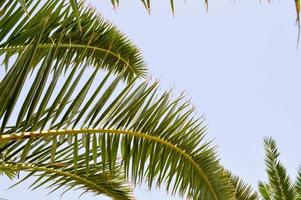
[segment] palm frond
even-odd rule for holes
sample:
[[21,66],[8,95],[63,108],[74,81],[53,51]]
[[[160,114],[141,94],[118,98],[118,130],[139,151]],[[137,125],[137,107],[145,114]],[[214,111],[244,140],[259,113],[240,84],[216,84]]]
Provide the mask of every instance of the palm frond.
[[228,176],[232,183],[235,189],[235,200],[258,200],[260,199],[258,194],[254,191],[252,187],[244,182],[242,179],[237,176],[233,175],[230,171],[226,170],[225,171],[225,172]]
[[270,187],[269,185],[260,181],[258,184],[259,192],[260,193],[262,198],[265,200],[272,200],[271,192]]
[[[168,191],[197,199],[201,197],[212,199],[226,199],[232,195],[233,187],[222,169],[216,156],[215,149],[204,138],[206,130],[202,119],[194,119],[193,110],[188,102],[183,101],[183,96],[172,100],[170,92],[158,93],[158,82],[151,83],[143,82],[137,85],[135,80],[122,86],[121,82],[123,73],[113,79],[108,75],[101,75],[97,69],[91,71],[91,67],[84,65],[66,71],[66,77],[61,87],[57,82],[61,64],[46,58],[37,72],[33,73],[31,85],[21,85],[18,89],[23,91],[26,87],[31,88],[27,93],[25,101],[18,99],[21,106],[16,119],[6,119],[8,110],[4,108],[5,114],[1,120],[3,133],[0,137],[0,141],[3,145],[2,151],[6,160],[11,159],[21,162],[27,162],[32,156],[47,157],[49,163],[56,159],[59,148],[57,144],[62,141],[64,145],[73,146],[72,154],[74,158],[74,171],[84,166],[89,173],[91,162],[87,159],[85,163],[78,164],[78,156],[82,151],[86,152],[86,158],[93,156],[93,161],[98,160],[108,164],[110,169],[114,169],[119,156],[127,177],[135,184],[140,184],[146,177],[149,187],[160,185],[164,182]],[[53,92],[49,93],[48,88],[35,80],[42,80],[48,78],[50,84],[54,83]],[[82,77],[88,78],[84,84],[78,85],[78,80]],[[102,154],[98,157],[94,152],[101,149]],[[44,153],[39,154],[37,149],[47,149]],[[48,137],[51,141],[46,146],[44,141]],[[24,49],[24,59],[29,57]],[[15,65],[9,69],[14,70]],[[52,101],[47,97],[51,96]],[[9,103],[7,108],[11,108]],[[50,65],[51,69],[46,68]]]
[[[107,163],[113,170],[118,156],[121,156],[126,177],[131,176],[134,183],[138,184],[147,177],[149,186],[152,187],[154,182],[158,185],[165,181],[168,190],[178,194],[190,196],[196,199],[203,196],[214,199],[227,199],[231,194],[232,186],[223,172],[216,157],[215,149],[203,139],[205,130],[203,121],[192,117],[193,109],[189,108],[189,102],[182,102],[182,97],[172,100],[169,92],[157,93],[157,82],[150,84],[143,82],[135,87],[135,79],[125,86],[120,86],[120,82],[128,71],[124,69],[113,81],[110,74],[101,74],[98,68],[90,68],[90,59],[85,59],[85,62],[69,62],[69,51],[59,54],[60,47],[56,46],[47,50],[39,62],[35,62],[36,55],[40,55],[39,49],[46,27],[39,34],[39,38],[33,38],[31,42],[25,49],[21,49],[15,62],[8,66],[8,70],[0,85],[0,97],[1,140],[2,144],[1,153],[5,153],[5,160],[15,159],[22,163],[27,161],[28,157],[36,154],[36,149],[47,148],[50,152],[39,156],[49,156],[49,162],[55,160],[58,142],[63,141],[74,147],[74,171],[83,166],[77,164],[79,152],[85,151],[88,159],[92,149],[94,153],[99,147],[102,151],[102,163]],[[41,137],[46,138],[51,138],[51,143],[45,147],[43,140],[34,140]],[[88,173],[91,164],[87,158],[84,165]],[[84,83],[79,84],[83,77],[87,78]],[[93,153],[94,161],[100,158]],[[20,110],[15,109],[16,105],[20,105]],[[14,111],[16,118],[11,117]],[[83,144],[84,148],[80,148],[79,144]],[[61,77],[63,72],[66,78]],[[24,100],[20,97],[24,94]],[[79,59],[83,59],[83,54]],[[59,55],[61,59],[56,59]]]
[[64,189],[63,194],[72,189],[81,189],[87,192],[92,192],[98,195],[106,195],[114,199],[122,199],[127,200],[134,199],[132,195],[132,190],[124,182],[121,175],[119,178],[116,173],[113,176],[110,172],[104,173],[96,167],[90,168],[92,169],[87,175],[84,168],[80,168],[75,172],[71,168],[60,167],[66,165],[63,163],[54,163],[50,165],[41,166],[41,164],[37,165],[29,163],[0,163],[0,171],[8,171],[15,174],[16,173],[22,171],[28,172],[28,174],[21,180],[16,184],[18,184],[30,177],[36,177],[32,184],[29,188],[36,189],[43,186],[51,189],[50,194],[60,188]]
[[87,60],[93,66],[117,73],[124,71],[124,79],[130,81],[136,76],[143,77],[146,73],[146,68],[140,52],[137,47],[130,42],[116,27],[106,21],[90,7],[85,8],[82,2],[78,4],[78,15],[82,24],[80,29],[72,13],[69,1],[59,0],[47,1],[44,6],[40,0],[37,1],[29,0],[25,2],[28,9],[28,15],[17,1],[5,1],[0,7],[1,12],[0,29],[0,53],[5,55],[4,61],[7,67],[10,58],[14,55],[19,55],[25,49],[35,44],[35,55],[32,57],[29,66],[34,67],[46,57],[51,49],[56,49],[56,53],[52,59],[62,60],[62,55],[66,55],[65,62],[65,67],[69,67],[70,63],[80,64]]
[[296,180],[295,183],[295,188],[297,195],[297,199],[301,199],[301,167],[299,167]]
[[[114,199],[119,199],[130,200],[134,199],[131,186],[123,179],[123,173],[121,168],[117,166],[113,169],[109,170],[108,165],[99,161],[91,164],[89,173],[86,170],[85,165],[81,165],[88,160],[93,161],[93,156],[86,157],[86,153],[82,153],[77,157],[77,161],[81,167],[80,167],[75,170],[73,165],[74,161],[72,150],[73,146],[64,145],[64,142],[58,142],[57,146],[59,150],[56,153],[55,159],[52,159],[52,155],[51,153],[52,147],[47,145],[47,141],[37,147],[38,141],[32,145],[35,146],[34,153],[27,157],[27,162],[22,163],[20,162],[16,162],[13,158],[8,159],[8,157],[0,162],[0,172],[5,172],[6,176],[15,175],[21,171],[29,172],[28,174],[11,187],[13,187],[23,182],[29,178],[35,177],[35,179],[29,188],[36,189],[43,186],[51,189],[50,193],[62,188],[63,190],[63,194],[72,189],[83,189],[85,194],[87,192],[92,192],[97,195],[101,194],[106,195]],[[98,157],[101,153],[99,149],[95,152]],[[51,157],[51,162],[48,161]]]
[[[38,156],[53,154],[56,158],[57,147],[53,148],[59,140],[70,141],[74,149],[73,154],[75,159],[74,168],[78,169],[84,165],[86,169],[90,169],[90,161],[81,164],[77,163],[79,151],[86,151],[86,155],[92,155],[94,160],[100,159],[112,168],[116,165],[117,156],[120,156],[127,177],[132,177],[133,184],[139,184],[147,176],[149,187],[153,187],[153,181],[158,185],[165,181],[168,190],[183,195],[188,195],[197,200],[201,195],[213,199],[227,199],[231,194],[231,186],[223,172],[215,155],[215,151],[207,142],[203,142],[205,128],[201,126],[202,122],[196,119],[190,118],[192,110],[184,111],[189,104],[179,104],[182,97],[170,102],[168,92],[155,99],[156,82],[147,87],[147,83],[142,83],[130,91],[132,85],[128,85],[118,94],[116,99],[104,100],[112,92],[112,86],[116,87],[113,81],[108,88],[88,113],[80,115],[83,109],[74,111],[76,101],[72,101],[63,118],[52,124],[58,124],[55,130],[45,126],[44,131],[39,130],[41,126],[28,123],[26,127],[20,125],[16,132],[12,132],[10,128],[5,131],[13,133],[1,135],[1,142],[17,141],[5,148],[8,153],[5,157],[27,160],[31,156],[36,154],[35,149],[47,148],[49,153],[44,153]],[[54,138],[50,146],[42,147],[41,141],[37,138]],[[79,129],[69,129],[76,126],[79,117],[86,115],[83,123]],[[101,158],[90,152],[101,148],[102,154]],[[51,156],[48,156],[49,162],[51,162]],[[88,105],[83,103],[82,108]],[[70,123],[67,127],[65,121]],[[174,182],[174,187],[169,188]],[[49,121],[54,118],[50,116]],[[34,131],[33,127],[38,130]],[[48,113],[47,115],[54,116]]]
[[265,138],[264,142],[266,155],[265,161],[267,169],[266,169],[268,176],[268,185],[266,185],[262,183],[260,183],[260,191],[267,200],[269,197],[270,195],[271,199],[296,199],[296,192],[293,184],[292,183],[290,178],[285,168],[280,162],[278,159],[280,154],[277,148],[276,141],[271,138]]
[[[221,166],[217,157],[215,148],[205,138],[206,129],[203,118],[195,118],[193,109],[188,101],[184,101],[184,97],[172,98],[171,92],[159,92],[158,82],[137,82],[137,78],[144,74],[144,66],[138,50],[113,27],[105,22],[92,11],[79,4],[80,30],[76,19],[71,13],[69,4],[63,1],[48,1],[39,8],[40,2],[26,0],[28,16],[20,4],[9,1],[0,5],[2,9],[0,29],[1,51],[4,55],[4,62],[7,66],[7,71],[0,84],[0,152],[2,156],[3,166],[25,164],[28,168],[24,170],[37,172],[29,166],[40,167],[39,177],[56,176],[58,181],[53,183],[61,188],[64,173],[70,173],[88,179],[92,176],[109,171],[113,177],[115,168],[122,167],[126,178],[134,184],[140,184],[145,180],[150,188],[165,183],[166,191],[193,199],[233,199],[234,187]],[[56,169],[54,163],[72,163],[66,168],[58,168],[62,171],[43,171],[42,168]],[[79,178],[68,179],[72,188]],[[86,184],[82,184],[85,188],[96,191]],[[16,59],[7,60],[15,54]],[[99,69],[108,69],[106,73]],[[127,85],[121,82],[127,80]]]

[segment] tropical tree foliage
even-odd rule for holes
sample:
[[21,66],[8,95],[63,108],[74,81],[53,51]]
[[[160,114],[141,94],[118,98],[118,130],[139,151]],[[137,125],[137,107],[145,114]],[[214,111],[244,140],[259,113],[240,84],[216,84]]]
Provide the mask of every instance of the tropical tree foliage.
[[206,128],[203,117],[195,117],[193,108],[183,95],[174,98],[171,91],[161,92],[158,88],[158,82],[145,79],[147,71],[139,49],[134,45],[115,27],[104,20],[92,8],[70,1],[55,0],[49,1],[29,1],[0,1],[0,52],[5,70],[0,82],[0,172],[13,179],[21,171],[26,171],[26,176],[19,183],[31,177],[36,178],[31,186],[34,190],[42,186],[52,187],[54,191],[65,186],[65,192],[71,189],[79,188],[98,194],[103,194],[116,199],[133,199],[132,190],[127,180],[133,185],[146,181],[149,187],[159,186],[164,183],[166,191],[193,199],[242,199],[238,196],[248,196],[251,191],[221,167],[214,148],[205,138]]
[[[0,1],[0,57],[3,62],[0,89],[0,173],[14,180],[22,170],[27,173],[17,183],[21,183],[29,178],[34,180],[30,187],[34,189],[41,187],[52,187],[51,192],[63,188],[65,192],[73,189],[80,188],[87,192],[106,195],[114,199],[133,199],[132,186],[146,182],[149,187],[164,186],[170,193],[193,199],[236,200],[255,200],[260,198],[249,186],[221,166],[214,146],[205,137],[206,128],[203,117],[195,116],[194,109],[182,94],[175,98],[170,91],[160,91],[157,81],[147,80],[147,69],[139,50],[131,41],[114,26],[106,21],[90,7],[86,7],[84,3],[73,0],[60,0],[44,1],[24,0],[12,1]],[[285,191],[295,198],[301,187],[300,179],[293,187],[286,175],[281,183],[290,186]],[[264,195],[264,187],[267,194],[277,193],[272,178],[268,184],[260,184],[260,193]],[[150,1],[142,1],[147,9],[150,10]],[[112,1],[113,6],[117,6],[120,1]],[[174,1],[169,2],[174,13]],[[270,170],[269,173],[286,174]],[[297,13],[299,2],[296,1]]]
[[268,177],[268,183],[261,182],[260,181],[258,185],[261,196],[264,200],[284,200],[288,199],[293,200],[297,200],[301,199],[300,187],[301,185],[301,170],[299,169],[296,181],[293,182],[284,166],[279,160],[280,153],[279,152],[275,140],[271,138],[265,138],[264,143],[266,155],[265,161],[266,165],[266,170]]
[[235,189],[234,194],[234,198],[232,199],[239,200],[258,200],[259,198],[259,196],[257,192],[254,192],[253,188],[249,185],[244,182],[237,176],[233,175],[230,171],[226,170],[225,170]]

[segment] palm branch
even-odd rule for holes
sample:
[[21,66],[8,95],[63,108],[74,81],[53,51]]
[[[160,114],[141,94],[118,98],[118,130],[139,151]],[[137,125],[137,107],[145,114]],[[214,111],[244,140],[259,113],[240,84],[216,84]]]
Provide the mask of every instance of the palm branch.
[[142,59],[141,54],[137,47],[130,42],[116,27],[107,22],[94,11],[92,7],[84,7],[82,2],[79,6],[79,12],[81,20],[81,29],[78,28],[70,7],[69,1],[56,0],[48,1],[41,7],[41,1],[27,0],[26,5],[28,8],[28,14],[19,6],[18,1],[3,1],[1,6],[0,37],[1,44],[0,49],[0,53],[5,55],[5,64],[7,67],[10,57],[15,54],[22,52],[26,48],[36,48],[35,53],[34,60],[31,60],[29,64],[31,67],[36,65],[49,54],[49,50],[54,50],[57,52],[53,55],[53,60],[58,59],[58,62],[65,58],[65,65],[67,66],[72,62],[75,66],[86,62],[92,66],[116,73],[124,72],[123,78],[128,81],[132,80],[136,76],[143,77],[147,74],[145,64]]
[[300,199],[296,190],[295,184],[293,184],[284,166],[279,160],[279,156],[280,154],[277,147],[275,140],[271,138],[265,138],[264,143],[266,155],[265,161],[266,165],[266,170],[268,177],[268,183],[259,182],[259,191],[263,199],[268,200],[289,199],[293,200],[296,199]]
[[237,176],[233,175],[229,170],[225,170],[225,172],[228,176],[235,189],[234,194],[234,200],[258,200],[260,199],[258,193],[254,191],[252,187],[244,182],[242,179]]
[[[30,186],[33,190],[43,186],[51,189],[50,193],[51,193],[59,189],[63,189],[62,195],[72,189],[73,190],[80,189],[84,191],[83,194],[87,192],[92,192],[97,195],[103,194],[115,199],[134,199],[131,186],[123,179],[122,170],[118,169],[119,168],[114,169],[114,173],[108,170],[108,166],[105,167],[105,171],[103,171],[103,167],[98,167],[106,165],[102,163],[97,163],[97,166],[91,166],[89,173],[86,173],[86,169],[83,167],[78,168],[76,172],[75,172],[73,167],[69,167],[70,163],[66,163],[64,159],[64,162],[49,163],[41,164],[43,163],[17,162],[1,162],[0,167],[0,172],[3,172],[11,178],[21,171],[28,172],[28,174],[11,187],[13,187],[28,179],[28,178],[35,179]],[[82,155],[80,156],[85,158],[78,163],[85,162],[86,158]]]
[[149,187],[159,186],[163,183],[168,192],[194,199],[234,199],[234,186],[219,162],[215,148],[205,137],[206,128],[203,118],[195,118],[193,106],[182,96],[172,98],[171,91],[160,92],[156,81],[137,79],[146,75],[145,65],[137,48],[113,26],[105,21],[91,9],[78,4],[78,17],[80,21],[80,28],[74,15],[69,1],[47,1],[46,3],[31,0],[22,2],[6,1],[1,2],[0,41],[0,49],[6,70],[0,84],[0,112],[1,132],[0,137],[1,171],[12,174],[20,170],[29,172],[28,176],[37,175],[37,187],[44,186],[50,179],[57,188],[67,185],[67,190],[78,186],[90,191],[119,199],[132,198],[129,188],[120,180],[121,176],[130,181],[135,185],[146,181]]

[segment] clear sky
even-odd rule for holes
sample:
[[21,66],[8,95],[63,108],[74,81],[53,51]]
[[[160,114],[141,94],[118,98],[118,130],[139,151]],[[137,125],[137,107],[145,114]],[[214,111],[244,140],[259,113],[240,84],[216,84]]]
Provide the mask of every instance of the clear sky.
[[[168,1],[152,1],[152,14],[149,16],[139,1],[130,1],[120,0],[120,6],[115,13],[109,1],[101,1],[93,0],[93,4],[102,15],[118,26],[141,50],[153,76],[161,80],[162,87],[166,89],[173,87],[179,92],[184,90],[197,109],[198,113],[206,115],[208,127],[208,137],[213,138],[224,166],[240,176],[247,182],[255,186],[258,180],[265,180],[263,141],[264,136],[273,136],[277,141],[281,153],[281,158],[287,167],[290,174],[294,176],[301,162],[300,142],[301,138],[301,94],[300,90],[301,82],[301,49],[296,50],[297,27],[295,25],[295,9],[292,1],[280,0],[270,4],[253,0],[245,1],[211,0],[208,14],[204,9],[203,3],[198,0],[175,1],[176,17],[172,17]],[[58,193],[48,196],[46,190],[40,189],[34,192],[26,191],[26,184],[7,191],[3,190],[10,185],[6,179],[1,178],[0,191],[0,197],[11,200],[36,199],[58,199]],[[149,193],[144,187],[140,190],[136,190],[137,199],[149,200],[154,199],[175,199],[161,191],[155,190]],[[62,197],[64,199],[77,199],[79,193],[72,192]],[[86,194],[82,199],[100,199]]]

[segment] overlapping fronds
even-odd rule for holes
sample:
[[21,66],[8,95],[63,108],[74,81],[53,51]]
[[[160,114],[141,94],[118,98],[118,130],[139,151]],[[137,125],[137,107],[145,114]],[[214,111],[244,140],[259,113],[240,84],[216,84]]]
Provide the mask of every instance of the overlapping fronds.
[[295,185],[292,182],[284,166],[280,163],[279,159],[278,159],[280,154],[277,148],[276,142],[271,138],[265,138],[264,142],[266,155],[265,161],[266,165],[266,170],[268,177],[268,183],[259,182],[259,191],[264,199],[266,200],[283,199],[289,199],[293,200],[295,199],[299,199],[295,189]]
[[[38,1],[25,1],[26,13],[19,2],[7,1],[0,4],[2,8],[0,26],[1,51],[7,70],[0,84],[0,152],[2,169],[10,168],[30,171],[38,177],[38,186],[43,186],[46,180],[55,177],[53,184],[58,188],[67,184],[67,190],[79,184],[85,189],[120,199],[121,193],[129,194],[127,188],[118,187],[123,183],[113,179],[114,185],[106,177],[119,177],[120,173],[116,173],[116,169],[122,168],[124,177],[135,185],[146,181],[149,187],[159,186],[164,183],[167,191],[193,199],[224,200],[234,199],[234,185],[219,163],[214,147],[204,138],[206,129],[202,118],[195,118],[193,109],[188,101],[184,101],[184,97],[172,98],[171,92],[158,92],[158,82],[144,81],[137,82],[137,78],[144,76],[145,68],[138,50],[113,27],[105,22],[92,11],[80,5],[78,14],[81,25],[72,14],[70,3],[62,1],[48,1],[43,5]],[[100,190],[99,185],[107,188],[108,192]],[[126,85],[122,80],[127,80]]]
[[[125,181],[119,168],[115,168],[113,173],[109,170],[108,166],[99,162],[92,165],[91,170],[87,173],[85,167],[78,168],[76,172],[74,171],[72,154],[70,154],[71,147],[64,147],[66,148],[61,148],[58,154],[59,159],[52,163],[42,162],[47,159],[40,156],[31,156],[30,161],[25,163],[13,162],[0,162],[0,171],[6,172],[6,175],[14,175],[23,171],[28,172],[25,177],[24,177],[15,184],[12,187],[30,178],[35,181],[29,187],[34,190],[43,186],[51,189],[49,193],[51,193],[59,189],[63,188],[63,194],[70,190],[83,189],[85,194],[87,192],[92,192],[97,195],[103,194],[115,199],[120,199],[129,200],[134,199],[132,193],[132,189]],[[86,158],[84,154],[78,156],[78,164],[86,162]],[[92,160],[92,156],[88,159]],[[39,149],[38,153],[41,153]]]
[[[30,88],[25,99],[20,102],[21,106],[17,119],[7,119],[5,113],[2,123],[3,134],[0,139],[3,144],[1,148],[7,161],[11,159],[21,162],[26,162],[37,153],[36,149],[47,149],[48,153],[38,154],[40,157],[47,156],[49,162],[56,160],[57,146],[58,141],[63,141],[63,145],[71,145],[73,149],[72,154],[74,158],[73,167],[75,171],[83,167],[89,172],[91,163],[89,159],[84,163],[78,163],[78,155],[84,150],[87,158],[92,156],[95,164],[99,159],[104,163],[108,163],[110,169],[114,169],[119,156],[126,175],[135,184],[139,184],[146,178],[149,186],[159,185],[164,182],[168,191],[196,199],[203,197],[210,199],[228,199],[232,194],[233,187],[220,166],[213,147],[203,139],[205,130],[202,119],[196,119],[192,116],[193,110],[188,102],[182,102],[183,96],[172,100],[170,92],[158,93],[157,88],[157,82],[151,84],[143,82],[136,86],[133,81],[123,87],[119,92],[116,88],[123,75],[121,74],[113,80],[109,79],[109,75],[100,78],[97,70],[88,72],[89,76],[83,85],[77,85],[78,81],[89,67],[83,65],[66,72],[66,79],[58,93],[48,93],[49,88],[55,88],[59,86],[55,82],[58,77],[54,75],[60,68],[60,63],[54,62],[46,57],[39,69],[34,75]],[[36,82],[40,77],[48,78],[50,83],[55,85],[47,88]],[[49,99],[50,94],[53,100],[47,107],[44,99]],[[100,80],[96,87],[91,87],[92,83],[96,81],[95,76]],[[43,139],[50,138],[51,142],[45,146]],[[95,153],[99,148],[102,153],[100,157]],[[51,62],[51,70],[47,70],[48,62]],[[24,57],[28,58],[26,51],[24,49]],[[73,101],[69,96],[74,96]],[[76,85],[80,88],[75,90]],[[21,85],[20,90],[25,86]],[[12,66],[11,71],[16,66]],[[4,123],[10,121],[10,124]],[[78,73],[73,72],[75,69]]]
[[[99,42],[111,40],[115,37],[109,34],[106,38],[105,34],[110,28],[103,22],[84,17],[92,13],[87,11],[80,12],[82,30],[86,31],[85,24],[89,24],[90,28],[85,35],[92,35],[87,39],[78,37],[81,33],[74,18],[69,17],[68,7],[55,0],[47,3],[35,14],[31,14],[32,10],[28,9],[29,15],[34,15],[28,20],[21,7],[17,9],[25,17],[18,19],[27,21],[13,26],[11,32],[5,32],[6,28],[2,29],[3,38],[2,49],[5,54],[4,60],[7,65],[7,71],[0,84],[1,153],[5,162],[12,160],[18,163],[28,163],[30,158],[37,156],[41,159],[48,158],[42,162],[53,163],[57,160],[58,145],[72,147],[73,165],[74,174],[84,168],[87,174],[94,170],[92,164],[96,165],[100,161],[109,166],[110,172],[114,169],[119,156],[126,177],[136,185],[147,179],[149,187],[156,186],[164,182],[168,191],[196,199],[202,198],[213,199],[227,199],[232,196],[233,186],[230,182],[220,166],[214,148],[203,139],[205,130],[202,119],[195,119],[189,102],[183,102],[183,96],[172,100],[170,92],[158,93],[158,84],[143,82],[136,86],[134,75],[129,75],[131,71],[122,64],[123,68],[118,71],[119,62],[106,62],[111,55],[109,50],[104,55],[89,51],[89,45],[95,36],[89,31],[95,26],[102,30]],[[66,38],[82,42],[83,46],[80,52],[69,47],[63,48],[61,44],[66,42]],[[15,16],[17,12],[9,13],[11,5],[7,3],[4,19],[8,22],[12,19],[5,16]],[[7,61],[13,51],[19,53],[13,63]],[[56,41],[48,48],[40,48],[50,40]],[[120,40],[122,44],[116,43],[118,49],[126,45],[128,41]],[[79,162],[79,155],[84,152],[85,162]],[[124,86],[120,81],[126,78],[130,82]],[[118,77],[113,78],[112,72],[119,71]],[[101,73],[100,68],[108,69],[109,73]],[[46,15],[48,20],[36,20],[41,18]],[[36,161],[29,163],[37,165],[42,163]],[[45,139],[52,141],[45,144]],[[92,155],[93,161],[88,160]],[[101,155],[96,153],[101,150]]]
[[[56,52],[51,59],[58,60],[65,59],[65,67],[69,67],[69,63],[80,64],[87,60],[93,66],[117,73],[124,71],[124,79],[129,81],[137,76],[141,77],[146,75],[146,68],[141,56],[140,51],[114,26],[104,20],[91,7],[85,8],[81,2],[78,6],[78,15],[80,19],[81,27],[79,28],[68,0],[56,0],[48,1],[43,5],[42,1],[27,0],[24,4],[27,8],[28,12],[26,13],[18,1],[13,1],[7,0],[0,3],[0,54],[5,55],[4,61],[7,67],[10,57],[16,54],[19,55],[24,49],[30,48],[35,44],[35,55],[27,65],[34,67],[47,56],[50,49],[56,49]],[[61,56],[66,53],[65,57]]]

